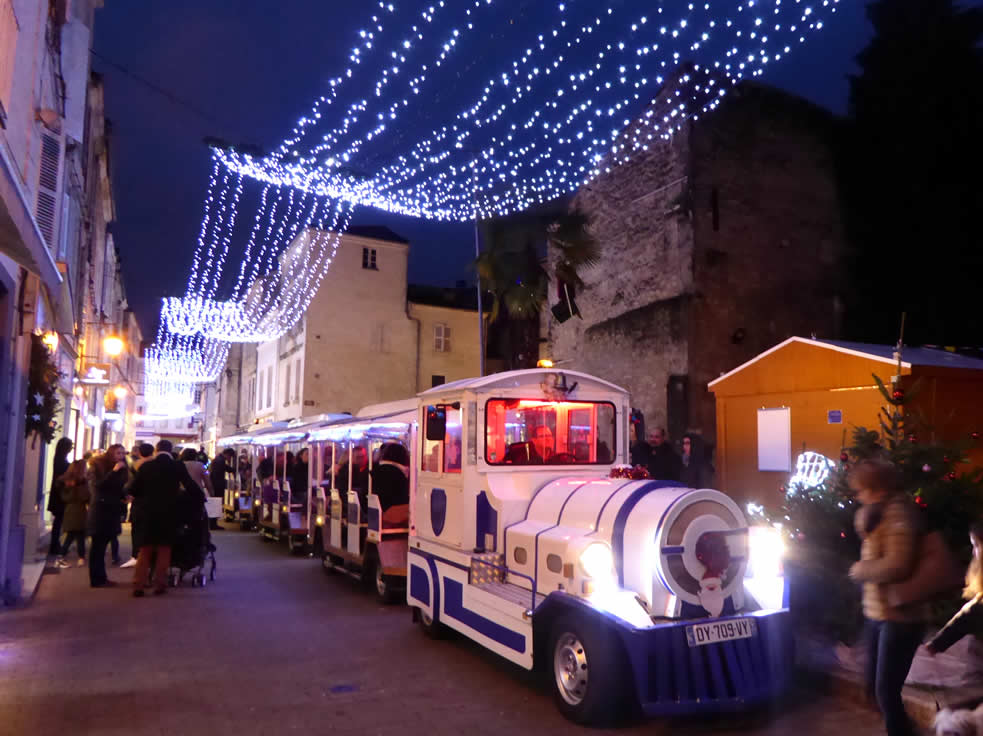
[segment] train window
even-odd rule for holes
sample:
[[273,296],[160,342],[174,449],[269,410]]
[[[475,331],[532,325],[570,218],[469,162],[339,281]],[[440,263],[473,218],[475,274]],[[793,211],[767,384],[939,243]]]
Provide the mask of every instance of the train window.
[[548,570],[555,573],[562,573],[562,560],[559,555],[551,553],[547,556],[546,565]]
[[514,560],[517,564],[521,565],[525,565],[527,562],[527,550],[523,547],[516,547],[513,554]]
[[616,446],[615,406],[608,402],[590,402],[502,399],[490,399],[486,405],[486,461],[491,464],[532,465],[550,464],[563,465],[601,465],[614,463],[614,450]]
[[[442,405],[438,407],[428,407],[426,418],[427,423],[434,417],[434,421],[443,425],[443,432],[423,432],[423,450],[421,458],[421,470],[427,472],[439,472],[456,474],[461,472],[462,460],[462,412],[458,405]],[[442,439],[427,439],[428,434]]]

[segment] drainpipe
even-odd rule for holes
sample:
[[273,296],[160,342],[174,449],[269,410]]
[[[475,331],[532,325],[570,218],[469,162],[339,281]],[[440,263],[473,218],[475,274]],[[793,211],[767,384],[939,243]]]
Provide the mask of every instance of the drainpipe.
[[421,344],[422,334],[422,325],[420,319],[411,316],[410,311],[410,303],[407,298],[406,309],[406,314],[408,319],[416,324],[416,331],[415,370],[415,380],[413,392],[415,394],[420,392],[420,355],[422,348]]

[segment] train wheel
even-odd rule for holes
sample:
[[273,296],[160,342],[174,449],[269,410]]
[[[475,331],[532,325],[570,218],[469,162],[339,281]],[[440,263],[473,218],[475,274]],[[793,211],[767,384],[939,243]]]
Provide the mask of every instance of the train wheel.
[[580,724],[602,725],[612,720],[623,700],[624,690],[621,686],[621,674],[623,670],[618,642],[600,627],[578,617],[568,617],[558,620],[552,631],[549,663],[554,699],[560,711],[570,720]]
[[418,618],[421,629],[426,636],[432,639],[438,640],[443,638],[446,632],[445,627],[436,619],[422,609],[418,609]]
[[375,563],[375,586],[377,597],[383,604],[388,605],[395,604],[398,600],[398,590],[392,582],[391,578],[383,574],[382,566],[376,558]]

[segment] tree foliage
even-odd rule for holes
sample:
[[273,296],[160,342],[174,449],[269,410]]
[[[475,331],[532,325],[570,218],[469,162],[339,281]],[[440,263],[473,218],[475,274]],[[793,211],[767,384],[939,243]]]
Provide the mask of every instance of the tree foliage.
[[983,320],[973,318],[980,308],[976,286],[983,268],[978,212],[983,211],[983,189],[977,172],[983,169],[983,146],[979,146],[979,132],[983,127],[983,7],[964,7],[953,0],[876,0],[868,5],[867,15],[875,30],[874,38],[858,57],[859,73],[850,79],[850,116],[843,154],[842,183],[847,227],[854,257],[851,265],[856,281],[848,323],[855,339],[886,343],[900,313],[908,312],[911,342],[952,345],[983,344]]

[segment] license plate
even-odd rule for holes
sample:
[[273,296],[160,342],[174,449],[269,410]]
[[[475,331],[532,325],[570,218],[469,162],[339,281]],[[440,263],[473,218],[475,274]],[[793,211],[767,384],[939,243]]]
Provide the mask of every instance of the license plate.
[[703,624],[689,625],[686,630],[689,647],[693,647],[753,637],[757,632],[756,620],[752,618],[742,618]]

